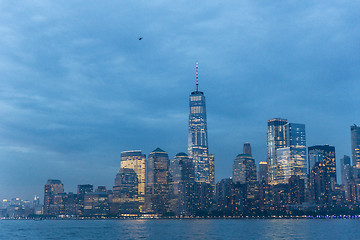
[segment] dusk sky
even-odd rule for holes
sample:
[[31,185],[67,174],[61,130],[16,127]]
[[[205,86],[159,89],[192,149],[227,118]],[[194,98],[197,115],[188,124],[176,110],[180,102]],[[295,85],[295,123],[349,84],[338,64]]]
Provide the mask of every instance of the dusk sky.
[[342,155],[351,155],[350,138],[350,124],[360,123],[360,1],[321,0],[317,1],[166,1],[162,0],[140,1],[15,1],[5,0],[0,2],[0,191],[0,199],[16,197],[31,199],[35,195],[43,196],[44,186],[48,179],[61,179],[67,192],[75,192],[78,184],[104,185],[110,190],[120,166],[120,151],[141,150],[147,155],[158,146],[168,152],[171,159],[177,152],[187,152],[188,116],[189,95],[195,88],[195,62],[199,61],[199,89],[205,93],[207,108],[209,151],[215,154],[216,181],[231,176],[231,166],[236,155],[242,152],[242,144],[250,141],[256,162],[266,160],[266,142],[267,120],[276,117],[286,118],[290,122],[306,124],[307,145],[328,144],[335,146],[338,169]]

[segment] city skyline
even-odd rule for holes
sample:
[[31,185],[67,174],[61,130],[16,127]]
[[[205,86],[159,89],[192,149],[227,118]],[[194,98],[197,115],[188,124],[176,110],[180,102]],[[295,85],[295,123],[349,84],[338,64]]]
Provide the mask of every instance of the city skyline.
[[[321,1],[314,3],[286,3],[279,5],[249,2],[201,3],[201,9],[182,3],[177,6],[160,2],[144,3],[106,3],[100,8],[96,4],[27,2],[20,4],[4,0],[0,6],[8,11],[0,20],[2,37],[1,44],[3,53],[1,58],[2,88],[0,98],[2,118],[0,122],[0,199],[15,197],[32,199],[34,194],[42,195],[44,182],[48,179],[61,179],[67,191],[76,192],[77,183],[112,186],[115,174],[119,171],[120,153],[137,148],[147,155],[158,146],[168,153],[170,159],[180,152],[187,152],[188,94],[194,90],[194,61],[199,60],[199,78],[207,99],[207,116],[210,153],[215,153],[216,171],[216,182],[231,175],[233,160],[242,149],[243,143],[250,141],[255,162],[266,161],[266,121],[279,116],[306,125],[307,147],[328,144],[336,147],[337,167],[343,155],[351,156],[350,124],[359,124],[360,114],[356,109],[360,102],[358,82],[360,57],[354,54],[359,51],[357,25],[359,4]],[[138,36],[145,37],[139,42]]]

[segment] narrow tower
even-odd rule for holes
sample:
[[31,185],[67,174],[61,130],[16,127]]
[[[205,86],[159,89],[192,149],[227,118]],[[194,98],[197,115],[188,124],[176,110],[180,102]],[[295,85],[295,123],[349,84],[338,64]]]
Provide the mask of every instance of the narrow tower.
[[189,116],[188,139],[188,149],[189,157],[193,159],[195,174],[195,182],[201,182],[211,184],[210,174],[209,157],[208,150],[207,131],[206,108],[205,101],[205,97],[203,92],[199,91],[198,86],[198,63],[196,63],[196,91],[194,91],[190,94],[189,103]]

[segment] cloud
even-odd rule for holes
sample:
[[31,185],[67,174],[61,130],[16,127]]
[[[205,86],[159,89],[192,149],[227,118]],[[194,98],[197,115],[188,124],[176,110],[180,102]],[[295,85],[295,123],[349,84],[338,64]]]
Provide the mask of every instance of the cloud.
[[[359,64],[359,22],[357,10],[360,3],[339,1],[295,2],[256,2],[252,1],[194,2],[188,1],[168,2],[159,0],[134,2],[97,2],[67,1],[58,2],[46,1],[0,2],[0,9],[6,9],[0,17],[0,73],[2,77],[0,95],[0,150],[2,167],[0,174],[0,190],[8,197],[17,191],[27,197],[39,192],[48,178],[61,178],[73,192],[78,183],[106,184],[110,187],[119,166],[119,155],[121,151],[137,148],[147,153],[159,146],[169,152],[170,157],[187,149],[187,130],[188,96],[194,88],[195,61],[199,61],[200,89],[206,93],[210,151],[216,154],[217,179],[230,176],[233,158],[241,151],[243,142],[251,141],[256,161],[266,160],[266,121],[273,117],[282,117],[306,124],[308,144],[336,144],[338,156],[350,152],[348,126],[360,117],[355,110],[359,104],[358,92]],[[20,185],[29,182],[27,186]]]

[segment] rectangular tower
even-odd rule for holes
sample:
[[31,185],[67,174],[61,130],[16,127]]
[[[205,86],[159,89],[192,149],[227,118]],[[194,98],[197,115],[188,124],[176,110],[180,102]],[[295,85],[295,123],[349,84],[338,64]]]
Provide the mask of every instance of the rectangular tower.
[[354,124],[354,125],[351,126],[351,139],[352,157],[352,165],[357,168],[360,168],[360,127]]
[[[327,174],[329,175],[329,180],[333,189],[337,181],[336,170],[335,148],[334,146],[324,145],[315,145],[317,146],[312,146],[308,148],[309,162],[309,167],[312,168],[316,165],[317,162],[323,162],[325,166]],[[311,171],[313,169],[310,169],[310,173]]]
[[276,176],[277,166],[276,149],[286,147],[286,143],[285,124],[287,124],[287,119],[275,118],[273,119],[268,120],[267,142],[267,160],[269,172],[268,176],[269,178],[269,183],[274,183]]
[[137,175],[138,181],[138,190],[139,200],[140,202],[144,202],[145,191],[146,171],[146,156],[139,150],[133,150],[131,151],[125,151],[121,152],[121,159],[120,168],[126,168],[134,170]]

